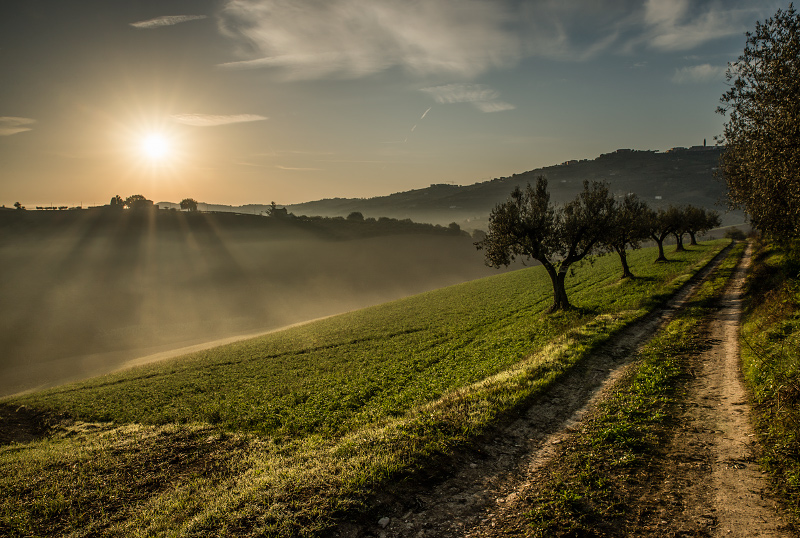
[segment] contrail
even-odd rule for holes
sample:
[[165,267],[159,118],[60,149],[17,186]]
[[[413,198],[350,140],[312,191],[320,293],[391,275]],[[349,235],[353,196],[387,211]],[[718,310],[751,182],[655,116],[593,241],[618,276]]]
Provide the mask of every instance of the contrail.
[[430,111],[432,107],[429,107],[422,115],[420,119],[424,119],[429,111]]

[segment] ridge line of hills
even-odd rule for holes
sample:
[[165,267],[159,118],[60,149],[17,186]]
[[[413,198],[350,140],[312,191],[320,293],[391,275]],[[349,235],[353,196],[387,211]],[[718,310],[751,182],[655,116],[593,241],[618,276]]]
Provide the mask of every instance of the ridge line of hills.
[[[286,205],[286,209],[293,214],[329,217],[346,216],[353,212],[360,212],[366,217],[388,217],[445,225],[455,222],[465,229],[487,229],[490,210],[505,200],[516,185],[522,186],[542,175],[548,178],[552,201],[565,202],[571,199],[581,190],[584,180],[606,181],[617,197],[633,192],[653,207],[690,204],[719,211],[724,225],[741,224],[746,220],[742,211],[726,211],[726,190],[723,183],[714,177],[723,148],[714,146],[695,146],[690,148],[678,148],[665,152],[623,149],[601,155],[594,159],[574,160],[469,185],[433,184],[428,187],[369,198],[332,198]],[[228,211],[255,214],[267,212],[270,206],[265,204],[250,204],[239,206],[201,204],[207,211]],[[178,207],[172,202],[159,202],[160,207]]]

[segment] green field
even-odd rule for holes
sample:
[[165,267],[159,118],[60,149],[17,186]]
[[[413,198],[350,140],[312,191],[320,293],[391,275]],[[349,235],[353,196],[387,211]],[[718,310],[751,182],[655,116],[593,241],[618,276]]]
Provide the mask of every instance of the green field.
[[637,280],[621,282],[618,258],[607,255],[579,268],[568,280],[568,294],[577,311],[551,316],[543,314],[551,302],[550,281],[539,266],[479,280],[339,316],[258,338],[1,402],[15,408],[23,405],[61,423],[48,438],[0,447],[0,532],[12,536],[52,534],[216,536],[221,535],[314,535],[349,510],[367,510],[371,493],[436,462],[514,414],[530,399],[616,331],[658,305],[728,243],[719,240],[671,255],[670,263],[654,264],[653,249],[632,252],[628,258]]

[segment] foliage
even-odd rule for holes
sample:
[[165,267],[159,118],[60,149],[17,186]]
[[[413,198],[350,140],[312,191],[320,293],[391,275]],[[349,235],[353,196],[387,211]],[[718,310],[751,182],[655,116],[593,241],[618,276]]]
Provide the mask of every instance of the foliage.
[[641,241],[649,238],[648,221],[648,205],[634,194],[629,194],[620,202],[615,205],[613,220],[610,226],[610,232],[604,241],[607,247],[617,253],[620,259],[623,271],[622,278],[634,278],[628,264],[626,250],[628,248],[639,249]]
[[349,213],[347,217],[347,220],[354,221],[360,221],[358,222],[364,221],[364,217],[362,213],[357,211],[352,211],[354,212]]
[[462,231],[459,225],[455,222],[451,222],[448,226],[448,231],[453,235],[461,235]]
[[684,251],[683,239],[685,234],[688,233],[688,221],[685,207],[676,207],[671,205],[666,209],[665,218],[671,228],[671,233],[674,237],[676,242],[676,252]]
[[800,272],[800,253],[797,245],[786,245],[782,248],[763,244],[754,260],[754,267],[747,281],[747,299],[741,335],[743,372],[756,404],[756,427],[763,449],[762,463],[771,475],[774,486],[787,500],[787,505],[792,507],[796,523],[800,523]]
[[690,245],[697,245],[696,237],[703,234],[708,231],[721,225],[721,220],[718,212],[713,210],[708,210],[704,208],[700,208],[690,205],[688,205],[682,208],[683,216],[683,227],[690,236],[691,240]]
[[194,212],[198,210],[198,202],[191,198],[185,198],[180,202],[180,206],[182,210],[191,211],[189,212]]
[[367,494],[383,490],[418,469],[435,470],[454,450],[504,420],[628,323],[639,318],[673,291],[722,247],[722,241],[676,256],[675,264],[647,264],[651,250],[630,253],[643,279],[618,282],[616,260],[602,256],[593,266],[580,268],[581,278],[569,290],[593,310],[540,317],[547,305],[544,272],[537,267],[472,282],[169,361],[5,401],[12,410],[23,405],[57,419],[71,417],[93,422],[68,424],[49,438],[0,448],[0,530],[9,535],[70,534],[80,535],[175,536],[221,535],[316,536],[345,511],[363,510]]
[[721,97],[718,112],[729,116],[720,141],[727,146],[721,160],[721,173],[728,186],[730,200],[734,206],[744,208],[755,227],[775,237],[800,237],[800,144],[800,16],[791,4],[788,10],[781,10],[763,23],[757,22],[755,32],[748,32],[744,51],[737,61],[729,65],[726,77],[732,84],[729,90]]
[[738,241],[742,241],[747,238],[746,234],[738,228],[735,227],[730,229],[726,230],[724,237],[730,239]]
[[656,261],[668,261],[664,253],[663,244],[664,240],[676,229],[677,223],[675,217],[674,208],[670,207],[669,211],[662,208],[655,210],[651,209],[647,217],[647,227],[650,238],[657,243],[658,250],[658,256]]
[[124,205],[130,209],[147,209],[153,207],[153,202],[142,195],[136,194],[137,195],[132,195],[126,198]]
[[614,200],[605,184],[597,182],[584,182],[583,191],[572,201],[559,208],[551,204],[546,178],[539,176],[535,190],[529,183],[524,192],[517,186],[512,192],[508,201],[495,207],[490,214],[489,231],[485,239],[476,243],[477,248],[485,250],[486,265],[497,267],[507,265],[518,256],[539,261],[544,267],[550,277],[553,289],[553,302],[550,312],[571,309],[564,285],[566,275],[572,265],[599,251],[611,223],[614,212]]
[[683,244],[684,235],[688,234],[691,239],[690,245],[697,245],[697,236],[702,234],[709,230],[722,225],[718,212],[697,207],[690,204],[677,207],[670,205],[665,212],[664,217],[667,226],[671,228],[670,233],[675,237],[676,243],[676,251],[681,251],[685,248]]

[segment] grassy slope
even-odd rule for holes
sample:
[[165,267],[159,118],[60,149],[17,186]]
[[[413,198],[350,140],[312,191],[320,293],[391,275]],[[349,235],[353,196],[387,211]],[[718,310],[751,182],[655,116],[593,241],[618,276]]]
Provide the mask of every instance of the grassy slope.
[[641,278],[631,282],[618,282],[618,260],[609,256],[581,269],[570,281],[570,298],[583,310],[551,317],[540,315],[550,303],[549,283],[539,268],[510,273],[343,315],[303,327],[162,363],[18,398],[10,402],[87,421],[111,421],[115,424],[76,424],[44,440],[1,448],[0,457],[0,529],[10,535],[35,534],[45,528],[80,535],[98,533],[204,535],[260,533],[270,535],[309,535],[330,524],[338,512],[354,507],[389,478],[404,475],[461,445],[522,404],[624,324],[644,314],[724,245],[719,242],[677,256],[674,263],[654,265],[652,250],[631,253],[632,268]]
[[748,280],[748,296],[741,335],[743,368],[746,381],[752,392],[756,407],[756,426],[764,452],[761,461],[770,474],[777,490],[786,500],[797,522],[800,522],[800,256],[796,245],[793,252],[762,244],[754,261],[754,268]]

